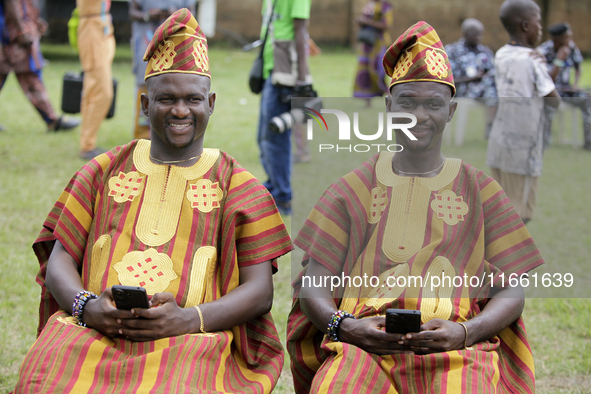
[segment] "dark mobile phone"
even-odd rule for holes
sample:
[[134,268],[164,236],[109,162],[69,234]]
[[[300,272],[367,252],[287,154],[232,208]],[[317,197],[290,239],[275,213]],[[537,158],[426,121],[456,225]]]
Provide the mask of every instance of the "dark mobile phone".
[[386,309],[386,332],[391,333],[405,334],[408,333],[415,333],[420,332],[421,320],[421,312],[418,310],[392,309]]
[[145,289],[146,288],[129,286],[117,285],[112,285],[112,293],[117,309],[129,310],[133,308],[143,308],[148,309],[149,307],[147,293]]

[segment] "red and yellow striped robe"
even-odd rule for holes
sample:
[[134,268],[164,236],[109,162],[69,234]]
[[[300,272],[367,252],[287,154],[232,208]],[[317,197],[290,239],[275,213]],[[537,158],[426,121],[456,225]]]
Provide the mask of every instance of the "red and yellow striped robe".
[[85,288],[98,294],[114,284],[144,286],[150,295],[164,291],[173,293],[180,307],[189,307],[216,300],[239,286],[239,268],[272,260],[276,272],[276,259],[291,250],[290,238],[268,191],[231,157],[217,150],[205,149],[198,163],[188,168],[153,164],[149,159],[150,141],[138,140],[99,156],[83,167],[72,179],[48,216],[34,248],[41,265],[37,279],[42,287],[39,336],[23,363],[15,393],[73,392],[109,393],[114,392],[192,393],[197,391],[260,393],[270,392],[278,380],[283,364],[283,352],[271,315],[267,314],[228,330],[205,334],[193,334],[139,343],[120,338],[108,338],[93,329],[80,327],[74,324],[70,315],[62,311],[44,285],[47,259],[57,238],[77,262]]
[[[391,166],[393,154],[383,151],[329,187],[311,213],[294,243],[306,252],[305,261],[312,257],[337,276],[377,276],[382,284],[387,276],[419,276],[425,278],[429,275],[484,277],[524,273],[543,263],[539,252],[525,227],[498,183],[477,169],[457,159],[447,159],[439,175],[431,178],[403,177],[394,174]],[[385,356],[370,354],[352,345],[331,341],[310,322],[301,310],[297,294],[302,285],[304,270],[295,283],[296,295],[288,323],[288,346],[296,392],[461,393],[516,393],[533,392],[535,387],[533,359],[521,318],[497,336],[462,350],[424,355],[397,354]],[[386,308],[421,309],[423,323],[435,318],[464,322],[477,315],[487,303],[487,295],[480,286],[470,287],[440,286],[432,294],[428,288],[391,288],[379,286],[366,288],[346,287],[334,291],[338,307],[361,318],[385,314]]]

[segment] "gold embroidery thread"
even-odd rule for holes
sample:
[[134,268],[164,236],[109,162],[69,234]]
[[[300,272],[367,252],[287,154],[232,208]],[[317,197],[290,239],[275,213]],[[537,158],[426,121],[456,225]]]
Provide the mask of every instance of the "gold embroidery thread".
[[389,152],[381,152],[376,167],[377,180],[386,187],[399,188],[391,194],[406,196],[404,201],[389,204],[388,215],[388,220],[384,234],[382,250],[391,261],[398,263],[404,263],[422,248],[425,234],[426,224],[431,196],[431,192],[439,190],[453,181],[459,172],[461,165],[461,159],[446,159],[441,171],[436,177],[406,177],[396,175],[392,169],[392,161],[394,154]]
[[406,75],[412,65],[412,55],[410,50],[407,50],[400,58],[397,62],[393,72],[392,79],[397,80]]
[[140,140],[134,152],[134,164],[140,172],[147,175],[144,190],[144,200],[140,209],[138,221],[136,227],[136,233],[140,241],[146,245],[153,246],[162,245],[172,239],[177,228],[188,182],[202,177],[213,165],[217,160],[220,154],[218,149],[204,149],[201,157],[197,163],[189,167],[182,167],[170,165],[161,165],[152,163],[149,157],[150,141]]
[[118,176],[111,177],[108,182],[109,188],[109,196],[113,197],[116,202],[121,203],[128,201],[132,201],[136,196],[140,195],[143,189],[143,183],[144,177],[141,177],[138,172],[133,171],[126,174],[120,171]]
[[407,197],[398,203],[390,204],[388,212],[388,219],[384,233],[384,239],[382,250],[389,259],[397,263],[402,263],[407,261],[417,252],[421,249],[424,241],[425,227],[416,225],[417,221],[425,223],[427,214],[429,198],[429,192],[414,178],[409,178],[408,183],[397,187],[397,190],[391,193]]
[[185,303],[185,307],[197,306],[203,303],[208,281],[213,280],[213,270],[217,257],[217,251],[215,247],[209,246],[203,246],[197,250],[194,256],[191,270],[189,286],[189,291],[187,295],[187,299]]
[[94,293],[98,294],[102,293],[101,283],[104,275],[107,270],[108,265],[112,239],[108,234],[104,234],[94,243],[92,250],[89,280],[88,290]]
[[425,61],[427,64],[427,69],[429,73],[441,79],[446,78],[448,74],[448,72],[444,57],[439,53],[434,50],[426,50],[426,56]]
[[170,257],[163,253],[158,253],[156,249],[151,248],[144,251],[134,251],[126,254],[120,262],[116,263],[113,267],[117,272],[119,281],[122,285],[144,287],[149,295],[165,291],[173,280],[179,276],[173,271],[173,263]]
[[153,65],[153,71],[163,71],[169,69],[173,64],[176,53],[174,50],[175,45],[171,40],[166,40],[159,45],[155,52],[153,56],[154,60]]
[[450,281],[442,280],[441,286],[431,290],[431,286],[425,286],[423,289],[423,295],[420,308],[421,312],[422,322],[425,323],[436,318],[446,320],[450,317],[453,307],[451,300],[452,292],[454,288],[450,278],[455,278],[455,271],[450,261],[446,258],[442,256],[436,256],[429,266],[428,273],[431,277],[449,277]]
[[[390,270],[383,272],[379,277],[379,282],[378,287],[374,288],[368,295],[369,299],[364,303],[368,306],[372,307],[376,310],[379,310],[385,304],[395,301],[407,287],[407,280],[401,281],[397,281],[399,277],[403,277],[408,278],[410,271],[408,264],[404,263],[396,266]],[[399,286],[399,284],[404,284],[405,286]]]
[[78,320],[72,316],[67,316],[69,317],[59,317],[58,316],[57,321],[63,324],[77,327],[81,328],[85,328],[78,324]]
[[463,196],[458,196],[450,190],[445,190],[440,194],[435,194],[435,198],[431,202],[431,208],[437,213],[437,217],[443,220],[447,225],[456,225],[459,221],[463,221],[465,216],[468,212],[468,205],[463,200]]
[[209,62],[207,48],[203,40],[199,39],[194,41],[193,46],[193,55],[195,59],[196,65],[200,68],[205,72],[209,72]]
[[200,211],[206,213],[210,212],[215,208],[219,208],[220,206],[219,202],[223,199],[223,192],[221,188],[219,188],[218,182],[214,183],[207,179],[202,179],[193,184],[191,184],[186,194],[188,199],[191,203],[191,208],[196,208]]
[[378,186],[371,190],[371,199],[368,220],[369,223],[374,224],[378,222],[381,216],[387,205],[388,201],[387,194],[382,188]]

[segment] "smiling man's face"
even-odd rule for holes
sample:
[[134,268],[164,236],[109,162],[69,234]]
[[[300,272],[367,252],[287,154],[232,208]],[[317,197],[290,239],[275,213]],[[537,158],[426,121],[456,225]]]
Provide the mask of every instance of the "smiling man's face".
[[213,113],[215,102],[215,93],[210,93],[210,79],[204,76],[191,74],[177,73],[167,73],[152,77],[147,80],[148,96],[142,96],[142,110],[149,117],[152,130],[152,140],[154,144],[158,144],[167,150],[178,148],[186,148],[192,145],[202,147],[204,134],[208,124],[209,116]]
[[396,130],[396,142],[411,151],[420,151],[441,147],[442,136],[447,122],[451,120],[457,104],[451,101],[451,88],[445,84],[434,82],[409,82],[394,85],[391,89],[391,96],[386,96],[386,104],[388,112],[403,112],[415,115],[418,123],[409,131],[418,139],[414,142],[400,130]]

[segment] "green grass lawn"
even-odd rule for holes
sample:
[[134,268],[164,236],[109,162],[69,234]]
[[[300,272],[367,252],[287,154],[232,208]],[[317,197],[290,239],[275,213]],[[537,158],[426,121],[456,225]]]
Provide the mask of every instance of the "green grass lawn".
[[[34,280],[38,265],[31,246],[47,213],[72,175],[83,163],[78,157],[79,131],[48,135],[45,126],[18,86],[12,74],[0,94],[0,122],[7,130],[0,132],[0,255],[5,257],[0,260],[0,393],[13,389],[22,359],[35,340],[39,287]],[[589,230],[591,185],[589,174],[591,167],[591,154],[569,145],[554,144],[545,154],[544,174],[540,179],[537,215],[528,227],[545,258],[547,272],[573,272],[577,283],[588,289],[591,284],[591,275],[588,270],[591,252],[591,234]],[[528,298],[524,314],[535,359],[538,393],[583,393],[591,390],[591,301],[583,298]],[[216,108],[206,135],[206,146],[220,148],[233,156],[254,175],[263,179],[265,174],[259,163],[256,134],[260,97],[249,93],[246,79],[256,53],[244,53],[239,50],[211,48],[212,89],[217,93]],[[131,140],[133,104],[133,84],[129,47],[121,46],[117,51],[112,73],[119,82],[115,117],[103,124],[99,136],[99,145],[108,149]],[[321,56],[310,59],[317,90],[324,97],[347,97],[351,96],[356,57],[352,51],[325,49]],[[60,107],[62,77],[65,71],[79,71],[78,59],[64,46],[45,46],[44,53],[50,61],[44,72],[44,80],[56,109]],[[471,126],[462,147],[445,146],[444,154],[449,157],[459,157],[486,171],[485,161],[486,143],[482,138],[484,123],[479,112],[475,111],[470,121]],[[280,271],[275,277],[275,298],[273,313],[281,338],[285,340],[286,320],[291,304],[290,257],[280,259]],[[293,393],[287,360],[286,366],[276,393]],[[591,62],[586,61],[581,85],[591,87]],[[296,171],[317,171],[313,162],[301,165]],[[298,231],[295,224],[291,234]]]

